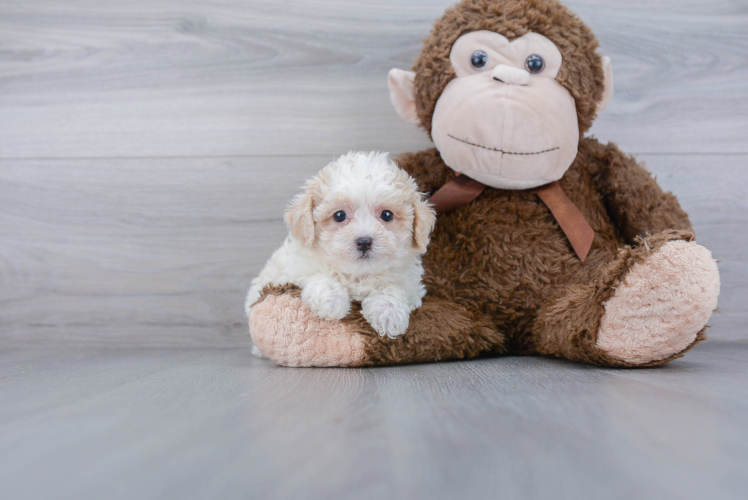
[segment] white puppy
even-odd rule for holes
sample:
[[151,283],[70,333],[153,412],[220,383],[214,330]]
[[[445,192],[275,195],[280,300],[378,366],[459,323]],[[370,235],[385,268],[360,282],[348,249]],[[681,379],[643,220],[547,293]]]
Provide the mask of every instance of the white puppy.
[[305,184],[303,192],[294,198],[285,215],[290,234],[280,248],[276,250],[258,277],[253,280],[245,304],[247,315],[267,284],[294,284],[302,288],[301,299],[319,317],[330,320],[340,320],[349,313],[352,300],[361,302],[363,315],[377,333],[393,338],[406,332],[411,311],[420,306],[425,290],[421,282],[423,271],[420,257],[426,250],[435,221],[435,213],[423,200],[414,180],[383,153],[351,153],[331,163]]

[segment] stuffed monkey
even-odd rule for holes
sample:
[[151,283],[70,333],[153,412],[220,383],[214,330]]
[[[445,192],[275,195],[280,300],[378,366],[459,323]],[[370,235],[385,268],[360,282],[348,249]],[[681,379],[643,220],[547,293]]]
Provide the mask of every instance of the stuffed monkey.
[[426,293],[422,307],[412,313],[408,332],[395,340],[375,334],[355,306],[348,317],[334,322],[317,319],[302,303],[294,286],[268,287],[249,312],[250,330],[256,346],[275,363],[292,366],[363,366],[473,358],[488,355],[545,355],[604,366],[623,367],[660,365],[681,356],[705,337],[706,324],[717,304],[720,280],[716,263],[707,249],[697,244],[688,217],[672,194],[663,192],[648,172],[618,148],[583,136],[613,94],[611,61],[597,54],[598,41],[587,26],[556,0],[464,0],[446,12],[434,26],[412,71],[392,70],[388,78],[393,103],[400,117],[427,130],[436,148],[402,155],[397,160],[431,197],[440,214],[424,261]]

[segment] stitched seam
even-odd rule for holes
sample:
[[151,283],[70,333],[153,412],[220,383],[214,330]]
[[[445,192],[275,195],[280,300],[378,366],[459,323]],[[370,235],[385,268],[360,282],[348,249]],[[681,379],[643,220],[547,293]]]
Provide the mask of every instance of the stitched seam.
[[472,146],[492,151],[510,155],[536,155],[554,151],[560,149],[560,147],[557,147],[537,152],[510,152],[504,151],[500,149],[492,148],[470,142],[469,141],[460,139],[448,133],[448,136],[460,142],[462,142]]
[[[501,130],[502,132],[501,141],[502,139],[501,145],[509,143],[508,138],[510,132],[507,128],[507,124],[508,118],[511,108],[507,106],[507,108],[503,114],[502,121],[502,126]],[[503,173],[505,152],[504,154],[503,150],[500,154],[498,164],[499,165],[498,174],[500,177]],[[504,97],[505,101],[509,102],[510,85],[504,85]]]

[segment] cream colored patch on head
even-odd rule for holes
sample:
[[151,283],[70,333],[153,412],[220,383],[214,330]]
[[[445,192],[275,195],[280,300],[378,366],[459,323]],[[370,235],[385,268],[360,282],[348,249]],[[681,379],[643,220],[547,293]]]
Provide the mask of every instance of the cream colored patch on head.
[[707,249],[693,242],[675,241],[666,244],[652,254],[645,262],[635,264],[625,277],[622,285],[605,305],[605,312],[599,328],[596,345],[611,356],[632,364],[644,364],[665,359],[686,349],[695,339],[698,332],[702,330],[716,307],[720,288],[719,274],[716,263]]

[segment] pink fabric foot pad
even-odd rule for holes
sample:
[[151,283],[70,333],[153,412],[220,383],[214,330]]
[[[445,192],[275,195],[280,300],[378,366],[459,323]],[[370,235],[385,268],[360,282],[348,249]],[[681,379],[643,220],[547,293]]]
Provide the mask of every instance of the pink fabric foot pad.
[[717,305],[720,287],[719,274],[716,263],[707,249],[693,242],[671,241],[659,248],[644,262],[635,264],[624,278],[614,295],[605,305],[605,312],[599,328],[596,345],[611,356],[631,364],[644,364],[669,358],[687,348],[706,324]]
[[327,321],[317,317],[295,296],[283,295],[269,295],[261,302],[252,307],[249,320],[250,333],[257,348],[269,359],[280,365],[300,367],[311,367],[350,366],[362,363],[364,356],[363,344],[358,334],[349,332],[344,323],[337,321]]

